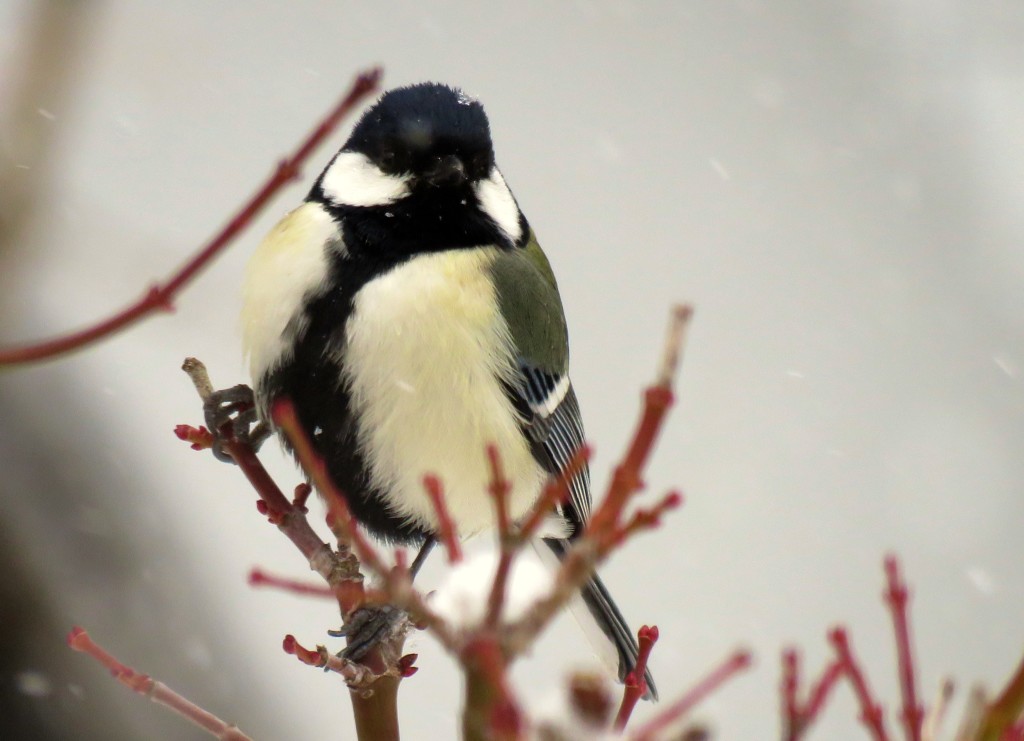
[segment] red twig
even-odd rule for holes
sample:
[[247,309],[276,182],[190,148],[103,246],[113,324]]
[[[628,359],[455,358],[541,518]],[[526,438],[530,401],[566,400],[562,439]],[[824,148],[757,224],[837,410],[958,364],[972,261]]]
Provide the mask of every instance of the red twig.
[[617,527],[609,539],[609,545],[618,545],[638,532],[655,528],[660,525],[662,515],[682,505],[684,496],[678,492],[670,492],[652,507],[637,509],[626,523]]
[[[338,554],[312,530],[306,515],[301,489],[297,487],[295,495],[298,506],[287,498],[273,480],[249,445],[241,443],[232,436],[231,425],[225,425],[222,431],[224,445],[259,496],[260,511],[294,543],[313,569],[324,578],[338,596],[341,608],[345,614],[363,602],[364,594],[358,567],[349,554]],[[199,395],[205,402],[212,393],[212,385],[205,366],[195,358],[186,358],[182,367],[191,379]]]
[[900,681],[902,704],[901,716],[909,741],[921,741],[921,734],[924,711],[918,699],[914,671],[914,663],[911,648],[908,612],[908,589],[901,577],[898,560],[892,554],[884,559],[887,586],[884,596],[893,618]]
[[601,540],[614,531],[623,510],[630,497],[642,488],[641,474],[651,453],[665,415],[673,402],[672,382],[678,366],[688,324],[692,314],[692,308],[688,306],[678,306],[674,308],[668,336],[656,384],[646,390],[644,396],[645,401],[642,415],[627,452],[622,461],[615,469],[607,494],[589,522],[586,532]]
[[162,285],[152,285],[140,300],[108,318],[88,328],[57,338],[21,346],[0,349],[0,366],[22,364],[51,358],[83,347],[118,331],[157,310],[171,311],[173,301],[181,290],[254,219],[282,186],[299,177],[299,170],[309,156],[363,98],[377,90],[382,71],[378,68],[359,74],[348,93],[307,137],[293,155],[281,161],[272,175],[232,219],[202,248]]
[[315,650],[304,648],[293,635],[287,634],[283,640],[282,648],[287,653],[295,656],[301,662],[310,666],[335,672],[344,678],[347,684],[352,687],[365,687],[373,684],[380,677],[366,666],[332,654],[323,646],[317,646]]
[[843,665],[838,661],[832,661],[824,670],[820,678],[811,688],[807,703],[801,713],[802,717],[802,730],[807,728],[811,722],[816,719],[824,706],[829,695],[843,673]]
[[[646,390],[641,418],[625,456],[617,467],[604,497],[596,508],[582,536],[576,539],[562,561],[552,591],[506,631],[506,647],[512,655],[525,650],[556,614],[577,592],[596,567],[623,538],[621,519],[622,513],[631,496],[639,490],[642,472],[664,420],[665,414],[673,402],[672,385],[687,327],[692,311],[689,306],[678,306],[673,309],[667,340],[655,385]],[[653,512],[639,513],[633,529],[641,529],[641,524],[662,511],[678,504],[676,497],[670,495]]]
[[310,440],[301,427],[293,404],[287,399],[281,398],[274,401],[271,408],[271,417],[275,425],[284,432],[303,468],[315,487],[326,500],[331,512],[335,514],[333,525],[342,528],[346,542],[351,546],[360,560],[377,573],[384,575],[388,570],[381,557],[367,539],[360,533],[348,508],[343,494],[334,484],[327,470],[325,461],[315,451]]
[[500,549],[499,559],[488,600],[484,624],[487,628],[494,629],[498,624],[506,597],[508,579],[512,563],[517,547],[513,540],[507,502],[511,486],[504,473],[499,451],[495,445],[490,444],[485,448],[491,472],[491,477],[488,489],[494,502]]
[[215,737],[224,741],[251,741],[249,736],[175,692],[164,684],[147,675],[139,673],[122,663],[92,640],[85,630],[77,626],[72,629],[67,638],[68,645],[75,651],[84,652],[105,666],[118,681],[136,693],[146,696],[152,701],[170,708]]
[[784,720],[784,731],[786,741],[796,741],[800,733],[801,721],[801,715],[797,695],[799,684],[799,674],[800,658],[798,652],[793,649],[785,649],[782,655],[782,679],[781,683],[782,705]]
[[638,729],[630,738],[634,741],[651,741],[660,732],[681,718],[700,701],[720,686],[733,675],[750,665],[751,658],[748,652],[742,650],[735,653],[688,692]]
[[843,671],[851,682],[861,708],[861,719],[877,741],[888,741],[888,735],[884,723],[884,719],[881,705],[873,698],[864,676],[850,648],[848,637],[844,628],[838,627],[830,631],[829,638],[836,651],[838,660]]
[[557,475],[550,478],[538,500],[523,520],[518,530],[517,536],[520,540],[527,541],[534,535],[545,519],[550,516],[555,507],[567,500],[569,493],[569,488],[573,479],[589,462],[591,455],[591,448],[585,444],[573,454],[563,471]]
[[398,605],[407,609],[418,623],[429,629],[446,648],[455,652],[458,642],[443,619],[431,610],[421,595],[413,589],[408,568],[389,568],[378,551],[357,526],[343,494],[334,484],[327,471],[325,462],[314,450],[311,442],[299,423],[293,404],[286,398],[275,400],[270,411],[273,422],[287,437],[301,465],[327,504],[329,513],[328,522],[341,541],[350,546],[364,566],[385,581],[390,598]]
[[307,501],[312,492],[312,487],[307,483],[304,482],[297,485],[294,490],[292,505],[295,509],[299,510],[305,513],[308,512],[306,505]]
[[782,687],[784,722],[784,736],[787,741],[796,741],[802,737],[821,711],[828,696],[844,672],[842,661],[834,660],[828,664],[816,682],[811,686],[806,704],[801,706],[799,698],[799,655],[796,650],[789,649],[783,652],[783,674]]
[[472,699],[479,692],[479,697],[469,701],[464,721],[467,727],[464,736],[471,738],[504,739],[517,739],[521,737],[524,724],[522,713],[507,682],[505,656],[492,634],[486,633],[470,638],[462,649],[460,657],[467,674],[467,692]]
[[334,590],[319,584],[311,584],[291,579],[274,576],[265,572],[258,568],[253,568],[249,574],[248,581],[251,586],[263,586],[272,587],[297,594],[327,597],[336,597]]
[[213,434],[203,426],[196,428],[189,425],[180,424],[175,427],[174,432],[178,438],[189,443],[192,449],[198,451],[211,448],[213,444]]
[[654,645],[658,639],[659,633],[657,626],[649,627],[645,625],[638,630],[638,640],[639,650],[637,660],[634,667],[625,678],[623,695],[614,726],[616,730],[621,732],[626,726],[637,702],[646,694],[648,689],[645,674],[648,660]]
[[462,561],[462,552],[454,523],[447,508],[440,479],[436,475],[429,474],[424,477],[424,486],[434,508],[438,521],[440,538],[445,548],[450,565]]
[[498,534],[503,540],[509,537],[511,529],[509,518],[507,499],[511,489],[511,484],[505,476],[499,450],[495,445],[489,443],[486,447],[486,453],[490,467],[491,475],[488,490],[494,502]]

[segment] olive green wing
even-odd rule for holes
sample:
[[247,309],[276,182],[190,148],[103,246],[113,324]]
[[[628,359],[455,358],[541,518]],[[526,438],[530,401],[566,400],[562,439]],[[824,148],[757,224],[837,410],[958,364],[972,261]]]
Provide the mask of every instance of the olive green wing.
[[[522,428],[530,441],[534,457],[551,475],[563,471],[585,440],[579,405],[569,378],[569,353],[565,317],[553,272],[532,231],[526,248],[501,252],[491,266],[501,310],[509,329],[515,350],[518,368],[514,381],[506,384],[506,392],[521,417]],[[591,511],[589,472],[585,466],[574,478],[570,486],[570,497],[560,512],[572,527],[571,535],[580,532]]]

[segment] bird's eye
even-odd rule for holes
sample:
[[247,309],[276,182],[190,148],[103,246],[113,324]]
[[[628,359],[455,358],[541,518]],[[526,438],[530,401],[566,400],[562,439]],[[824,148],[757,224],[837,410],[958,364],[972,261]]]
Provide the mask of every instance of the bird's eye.
[[378,157],[378,161],[382,169],[387,170],[393,170],[397,161],[397,154],[392,150],[383,150]]

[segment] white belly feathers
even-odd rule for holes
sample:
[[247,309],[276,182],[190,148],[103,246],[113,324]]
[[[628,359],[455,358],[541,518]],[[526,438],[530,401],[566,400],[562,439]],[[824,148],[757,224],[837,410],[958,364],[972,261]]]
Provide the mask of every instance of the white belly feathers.
[[[359,443],[372,479],[395,514],[434,527],[437,521],[421,481],[426,473],[438,474],[444,486],[447,505],[463,537],[493,527],[495,510],[487,491],[490,475],[484,446],[496,444],[513,487],[509,502],[512,517],[522,516],[537,497],[545,478],[520,431],[515,413],[497,378],[509,378],[515,367],[507,328],[486,272],[496,253],[491,247],[420,255],[366,284],[358,293],[348,323],[343,375],[358,424]],[[325,245],[338,238],[337,225],[320,205],[308,202],[286,216],[259,246],[250,261],[243,293],[243,336],[253,381],[290,358],[305,301],[327,288],[328,258]]]
[[423,254],[365,285],[357,295],[347,329],[346,376],[360,427],[360,443],[374,480],[395,513],[436,527],[436,519],[421,482],[426,473],[436,473],[444,484],[446,501],[461,535],[469,535],[494,526],[494,509],[486,488],[491,479],[484,446],[491,442],[497,445],[513,488],[509,503],[513,517],[522,516],[535,499],[545,478],[519,429],[514,411],[498,379],[509,376],[514,366],[508,332],[486,271],[495,254],[490,248]]

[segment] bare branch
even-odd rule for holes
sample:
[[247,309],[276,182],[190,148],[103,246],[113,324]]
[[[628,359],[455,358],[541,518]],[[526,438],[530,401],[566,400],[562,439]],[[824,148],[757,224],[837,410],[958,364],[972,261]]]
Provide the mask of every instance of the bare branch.
[[205,730],[213,736],[224,741],[253,741],[233,725],[229,724],[172,690],[164,684],[147,675],[139,673],[119,661],[112,655],[94,642],[85,630],[77,626],[72,629],[67,639],[68,644],[73,650],[83,652],[95,659],[106,667],[116,679],[131,690],[148,698],[152,701],[177,712],[195,725]]
[[895,556],[889,555],[884,561],[887,582],[887,586],[884,596],[893,618],[898,661],[902,703],[902,710],[901,714],[908,741],[921,741],[921,727],[924,715],[923,707],[918,701],[914,670],[914,664],[911,650],[908,614],[908,604],[909,592],[900,574],[899,563]]
[[852,652],[845,628],[838,627],[830,631],[829,638],[832,643],[842,670],[851,682],[861,710],[861,720],[871,733],[876,741],[888,741],[889,737],[885,727],[884,718],[881,706],[872,694],[862,671]]
[[636,664],[626,677],[622,700],[614,725],[615,730],[621,731],[625,728],[637,702],[646,694],[648,689],[645,677],[647,664],[651,651],[659,636],[657,625],[649,627],[645,625],[638,630],[638,642],[639,650]]
[[701,700],[738,672],[750,665],[751,659],[749,652],[741,650],[732,655],[688,692],[634,732],[630,737],[632,741],[653,741],[659,733],[680,719]]
[[61,337],[20,346],[0,348],[0,366],[25,364],[55,357],[85,347],[130,325],[155,311],[173,311],[173,301],[181,290],[247,227],[283,186],[299,177],[301,167],[316,148],[364,98],[377,90],[382,71],[378,68],[359,74],[349,91],[300,145],[294,154],[280,162],[271,176],[231,220],[204,246],[164,283],[151,286],[142,298],[121,311],[94,325]]

